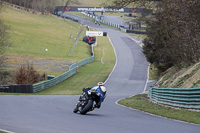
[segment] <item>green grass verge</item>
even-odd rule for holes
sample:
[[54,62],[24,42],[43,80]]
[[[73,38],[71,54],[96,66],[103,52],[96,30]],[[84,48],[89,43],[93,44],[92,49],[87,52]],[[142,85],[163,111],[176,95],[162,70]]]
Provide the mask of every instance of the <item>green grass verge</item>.
[[[94,48],[95,56],[95,61],[84,66],[80,68],[78,73],[61,83],[51,88],[45,90],[38,93],[36,94],[78,94],[82,93],[82,89],[85,87],[93,86],[97,84],[97,82],[104,81],[106,80],[113,68],[115,64],[115,56],[113,48],[109,41],[107,37],[99,37],[97,38],[98,42],[98,45]],[[103,63],[101,60],[103,56]]]
[[169,118],[179,120],[193,123],[200,124],[200,112],[196,112],[185,110],[182,109],[178,110],[171,108],[162,106],[152,103],[149,100],[148,102],[147,94],[142,94],[121,100],[118,103],[122,105],[123,105],[146,112],[160,116]]

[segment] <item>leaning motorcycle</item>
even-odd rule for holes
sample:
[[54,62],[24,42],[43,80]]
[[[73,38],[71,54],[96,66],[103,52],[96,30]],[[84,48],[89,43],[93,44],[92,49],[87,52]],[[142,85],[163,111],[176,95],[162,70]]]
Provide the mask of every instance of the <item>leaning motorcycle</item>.
[[80,112],[80,114],[85,115],[87,112],[95,110],[94,109],[94,105],[93,107],[94,101],[95,101],[99,100],[101,95],[101,93],[97,92],[93,92],[90,90],[88,90],[87,93],[85,92],[81,95],[77,104],[74,110],[72,111],[75,113]]

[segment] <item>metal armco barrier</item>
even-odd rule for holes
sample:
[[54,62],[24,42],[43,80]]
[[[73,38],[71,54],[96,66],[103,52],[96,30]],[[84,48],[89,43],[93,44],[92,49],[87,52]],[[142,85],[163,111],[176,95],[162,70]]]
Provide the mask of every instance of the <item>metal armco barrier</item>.
[[63,74],[60,75],[50,80],[49,80],[36,84],[33,85],[33,91],[34,93],[48,88],[53,86],[63,81],[76,73],[77,70],[76,67],[72,69]]
[[149,89],[148,96],[153,102],[166,105],[180,108],[195,109],[200,109],[200,88],[156,88],[154,87]]
[[33,91],[34,93],[40,91],[51,87],[54,86],[59,83],[65,80],[73,75],[77,73],[77,66],[81,67],[82,66],[93,61],[94,61],[94,56],[87,58],[71,65],[69,69],[70,70],[66,72],[61,75],[58,76],[50,80],[45,81],[41,83],[35,84],[33,86]]
[[33,93],[33,86],[31,85],[1,85],[0,88],[0,92],[13,93]]
[[71,70],[76,67],[79,66],[80,67],[93,61],[94,61],[94,56],[90,57],[89,57],[76,63],[72,64],[69,68]]
[[[90,56],[92,57],[89,57],[78,62],[73,64],[69,67],[69,71],[66,72],[61,75],[58,76],[46,81],[36,84],[33,85],[33,91],[34,93],[51,87],[54,86],[59,83],[65,80],[73,75],[77,73],[77,67],[80,67],[84,65],[94,61],[94,56]],[[93,49],[92,45],[91,48],[92,49]]]
[[72,17],[64,13],[60,12],[58,12],[57,15],[63,18],[69,19],[76,22],[79,22],[79,19],[74,17]]

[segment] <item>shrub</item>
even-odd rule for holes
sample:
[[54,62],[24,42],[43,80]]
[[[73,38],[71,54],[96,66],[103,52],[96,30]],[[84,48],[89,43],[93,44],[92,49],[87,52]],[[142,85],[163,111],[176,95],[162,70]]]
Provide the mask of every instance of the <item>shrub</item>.
[[16,84],[33,84],[39,81],[40,80],[40,76],[39,74],[34,68],[32,64],[27,63],[26,65],[21,65],[18,69],[15,76],[15,80]]

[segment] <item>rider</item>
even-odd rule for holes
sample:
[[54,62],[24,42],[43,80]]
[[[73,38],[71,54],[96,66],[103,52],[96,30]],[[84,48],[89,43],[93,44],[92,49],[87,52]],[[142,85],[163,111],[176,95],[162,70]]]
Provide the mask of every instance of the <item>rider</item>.
[[83,93],[84,91],[87,95],[89,89],[91,92],[99,92],[100,94],[100,99],[96,99],[95,102],[97,103],[93,106],[96,108],[100,108],[102,102],[103,102],[106,95],[106,87],[105,87],[103,82],[98,82],[97,86],[89,87],[83,89]]

